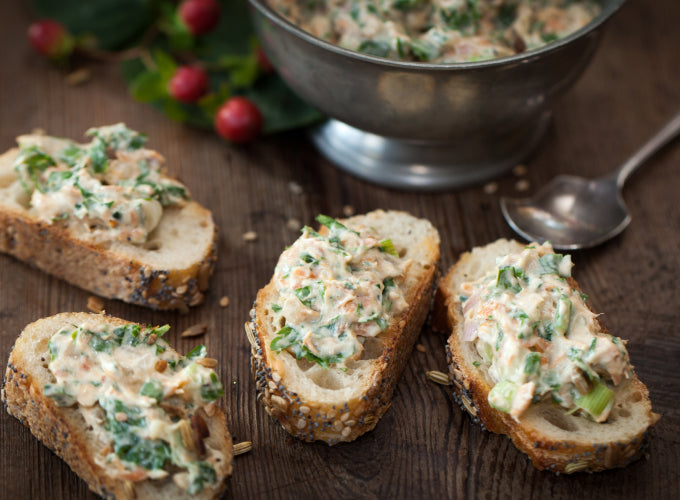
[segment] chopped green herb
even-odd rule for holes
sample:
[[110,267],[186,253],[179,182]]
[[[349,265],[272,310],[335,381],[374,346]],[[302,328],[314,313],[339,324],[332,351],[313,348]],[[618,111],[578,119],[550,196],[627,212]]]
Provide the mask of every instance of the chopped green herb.
[[211,402],[216,400],[224,396],[224,389],[222,384],[217,376],[214,372],[210,372],[210,381],[202,384],[200,390],[201,396],[204,401]]
[[280,305],[276,304],[272,304],[271,307],[273,311],[277,313],[281,311],[282,309],[282,307]]
[[186,354],[185,358],[189,360],[197,359],[198,358],[203,358],[206,356],[207,352],[205,345],[197,345]]
[[140,390],[140,395],[149,397],[155,399],[159,404],[163,398],[164,391],[163,390],[163,384],[159,381],[155,379],[150,379],[144,384]]
[[74,396],[70,394],[68,394],[63,386],[56,384],[48,384],[50,383],[44,385],[43,390],[43,394],[48,397],[52,398],[58,406],[62,407],[66,407],[71,406],[77,402]]
[[380,240],[379,247],[380,251],[394,256],[398,256],[398,253],[391,239],[385,239],[381,241]]
[[524,373],[529,375],[534,374],[538,374],[540,370],[541,366],[541,357],[540,353],[536,352],[530,352],[525,359]]

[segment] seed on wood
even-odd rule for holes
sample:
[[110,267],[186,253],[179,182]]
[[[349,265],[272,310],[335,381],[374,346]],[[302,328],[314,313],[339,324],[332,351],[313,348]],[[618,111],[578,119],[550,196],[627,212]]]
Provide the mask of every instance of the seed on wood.
[[229,297],[225,296],[224,296],[220,299],[219,304],[222,307],[226,307],[229,305],[230,301]]
[[528,172],[528,168],[524,165],[521,164],[516,166],[512,169],[513,174],[516,176],[520,177],[526,175]]
[[97,313],[102,313],[104,310],[104,303],[102,299],[98,297],[92,296],[88,296],[87,307],[90,311]]
[[86,82],[91,78],[91,71],[87,68],[80,68],[66,75],[65,80],[68,85],[76,86]]
[[427,350],[425,346],[421,344],[416,344],[415,348],[420,352],[426,352]]
[[236,456],[244,454],[251,451],[253,446],[251,441],[245,441],[233,445],[233,452],[234,456]]
[[290,218],[287,222],[286,224],[289,230],[296,231],[300,229],[301,229],[302,225],[300,221],[299,220],[294,218]]
[[530,188],[530,184],[529,180],[525,179],[520,179],[520,180],[516,182],[515,187],[517,191],[526,191]]
[[451,381],[448,375],[442,372],[438,371],[427,371],[426,376],[432,381],[438,384],[443,385],[451,385]]
[[302,186],[298,183],[294,181],[292,181],[288,183],[288,187],[292,194],[299,195],[303,194],[303,190]]
[[497,192],[498,190],[498,183],[494,182],[491,182],[484,185],[483,190],[485,194],[493,194]]
[[257,240],[258,236],[258,234],[254,231],[248,231],[242,235],[242,237],[243,241],[250,242]]
[[345,205],[342,210],[345,217],[349,217],[355,214],[355,208],[351,205]]
[[202,335],[206,333],[208,325],[204,323],[200,323],[202,324],[197,324],[190,327],[181,333],[180,337],[194,337]]
[[210,358],[200,358],[195,360],[196,363],[207,368],[212,368],[216,367],[218,363],[216,359]]

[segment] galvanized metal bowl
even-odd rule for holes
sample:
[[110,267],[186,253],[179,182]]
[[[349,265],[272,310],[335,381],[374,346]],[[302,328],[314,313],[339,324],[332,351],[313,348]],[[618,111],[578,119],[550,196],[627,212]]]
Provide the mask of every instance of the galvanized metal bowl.
[[409,189],[436,190],[460,187],[492,178],[517,164],[535,148],[546,130],[554,100],[571,86],[587,66],[598,45],[603,25],[626,0],[602,0],[602,12],[586,26],[567,37],[539,49],[514,56],[479,62],[442,64],[394,61],[347,50],[312,36],[286,20],[260,0],[249,0],[255,26],[266,53],[284,80],[301,97],[331,118],[312,131],[312,139],[324,155],[341,168],[363,179],[388,187]]

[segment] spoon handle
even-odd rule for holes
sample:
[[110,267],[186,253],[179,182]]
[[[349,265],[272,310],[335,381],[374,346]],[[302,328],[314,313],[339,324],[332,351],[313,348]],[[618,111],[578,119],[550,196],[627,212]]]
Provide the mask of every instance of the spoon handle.
[[651,156],[680,133],[680,112],[678,112],[666,125],[653,136],[635,153],[614,173],[617,186],[620,190],[629,176]]

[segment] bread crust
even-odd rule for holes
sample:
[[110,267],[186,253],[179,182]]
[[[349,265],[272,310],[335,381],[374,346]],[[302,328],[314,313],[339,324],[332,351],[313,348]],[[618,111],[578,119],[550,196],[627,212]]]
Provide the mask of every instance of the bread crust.
[[[361,391],[350,398],[330,401],[320,401],[290,389],[288,381],[289,377],[277,356],[286,354],[276,354],[269,349],[267,339],[271,340],[273,333],[266,320],[268,304],[276,300],[277,295],[272,282],[258,292],[246,329],[251,343],[251,372],[256,384],[257,396],[270,416],[280,423],[285,430],[295,437],[305,441],[323,440],[329,445],[350,441],[373,429],[389,407],[393,392],[428,314],[439,261],[439,235],[432,227],[432,240],[427,242],[430,259],[416,286],[407,292],[408,308],[390,321],[389,328],[378,336],[382,338],[382,348]],[[378,211],[362,216],[368,218],[383,216],[386,212]],[[353,218],[341,222],[351,225]],[[393,217],[396,212],[387,212]],[[410,220],[416,219],[409,215]]]
[[[518,422],[508,414],[492,408],[487,399],[493,384],[480,369],[474,366],[470,345],[462,340],[464,318],[458,288],[462,280],[471,281],[482,276],[480,257],[473,251],[462,255],[459,260],[440,281],[436,291],[432,319],[432,328],[449,335],[446,347],[448,369],[453,385],[453,397],[457,404],[470,415],[474,422],[492,432],[507,435],[518,449],[527,455],[538,470],[550,470],[557,473],[590,472],[625,466],[642,456],[649,439],[649,430],[660,416],[652,412],[648,390],[635,374],[615,388],[615,407],[608,422],[598,424],[578,415],[568,415],[557,405],[547,402],[532,405]],[[525,246],[513,241],[499,240],[479,249],[480,253],[520,251]],[[592,439],[592,435],[597,435],[598,425],[601,430],[607,429],[607,433],[602,433],[602,439]],[[570,278],[570,286],[579,289],[575,280]],[[598,320],[602,333],[608,332]]]
[[[40,373],[36,372],[36,365],[46,365],[50,355],[47,349],[48,340],[54,332],[69,324],[82,322],[96,315],[88,313],[63,313],[28,324],[15,344],[10,355],[2,389],[2,400],[8,412],[28,428],[34,436],[66,462],[72,470],[86,482],[91,490],[105,498],[127,499],[196,498],[208,499],[218,496],[226,487],[226,478],[231,474],[233,453],[231,437],[226,425],[226,416],[220,408],[216,408],[213,416],[205,419],[211,435],[204,441],[213,446],[220,446],[226,459],[215,469],[219,480],[213,488],[207,488],[196,495],[190,495],[175,485],[171,478],[160,480],[135,482],[112,478],[94,460],[93,440],[88,436],[87,424],[76,408],[57,406],[53,400],[42,393],[47,369]],[[105,315],[98,315],[102,320],[115,325],[128,324],[132,322]],[[42,352],[29,352],[37,346],[43,346]]]
[[[57,224],[50,224],[36,217],[16,203],[7,203],[0,199],[0,252],[6,253],[30,265],[104,298],[118,299],[126,302],[159,310],[179,309],[186,312],[189,307],[202,303],[216,262],[217,242],[217,230],[210,212],[194,201],[189,201],[182,207],[166,207],[160,224],[168,224],[169,218],[181,212],[187,217],[194,217],[196,224],[211,228],[212,236],[208,244],[196,249],[196,253],[179,267],[161,267],[126,251],[125,245],[96,243],[78,237],[68,229]],[[0,156],[0,170],[7,170],[7,165],[11,165],[18,150],[13,149]]]

